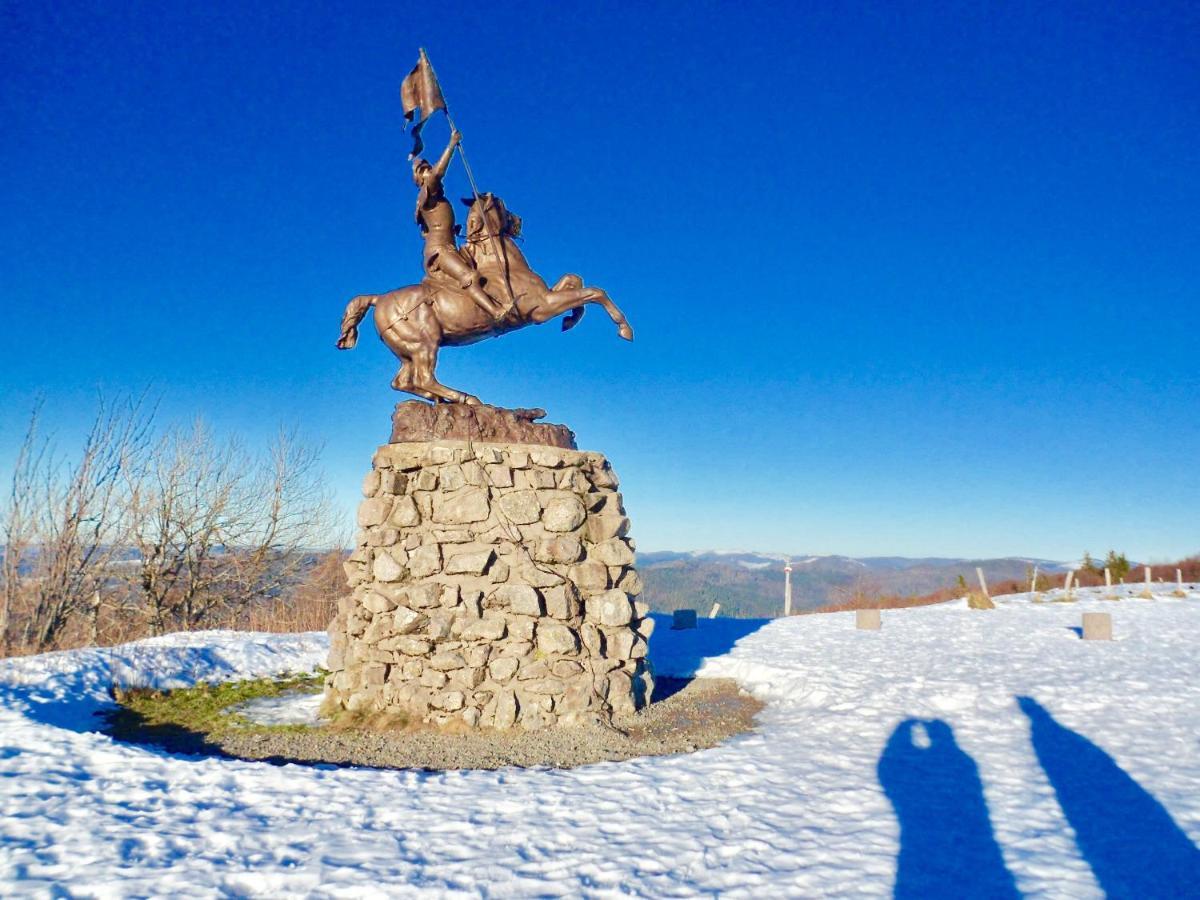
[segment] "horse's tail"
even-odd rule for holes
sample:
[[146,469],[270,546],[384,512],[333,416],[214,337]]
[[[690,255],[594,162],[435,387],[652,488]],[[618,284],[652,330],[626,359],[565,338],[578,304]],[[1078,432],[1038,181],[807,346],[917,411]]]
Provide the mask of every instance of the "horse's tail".
[[367,313],[376,303],[378,295],[367,295],[355,296],[345,308],[341,324],[341,333],[337,343],[338,349],[350,349],[354,347],[357,341],[357,330],[358,326]]

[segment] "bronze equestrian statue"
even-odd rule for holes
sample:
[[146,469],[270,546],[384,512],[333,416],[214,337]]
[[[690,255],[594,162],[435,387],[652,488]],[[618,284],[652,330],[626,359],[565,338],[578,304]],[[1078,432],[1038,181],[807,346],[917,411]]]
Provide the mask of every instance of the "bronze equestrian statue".
[[[521,222],[495,194],[483,193],[463,202],[469,206],[465,246],[458,247],[453,209],[445,196],[442,181],[456,146],[461,154],[461,136],[452,126],[452,138],[435,165],[414,155],[413,179],[419,190],[415,218],[424,239],[423,267],[426,272],[420,283],[379,294],[356,295],[345,308],[337,348],[346,350],[356,346],[359,324],[372,307],[378,336],[402,362],[391,387],[437,402],[480,404],[479,398],[439,383],[435,374],[438,352],[442,346],[465,345],[570,313],[561,325],[565,332],[579,322],[586,304],[599,303],[618,327],[618,336],[631,341],[634,333],[624,315],[601,287],[585,287],[579,275],[565,274],[552,288],[531,268],[514,240],[520,233]],[[435,80],[436,98],[424,106],[446,110]]]

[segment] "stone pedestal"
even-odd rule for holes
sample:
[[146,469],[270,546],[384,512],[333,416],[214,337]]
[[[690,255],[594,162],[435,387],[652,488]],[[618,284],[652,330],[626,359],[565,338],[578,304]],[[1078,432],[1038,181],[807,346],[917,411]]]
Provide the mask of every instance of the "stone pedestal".
[[357,546],[346,565],[350,590],[330,628],[332,643],[326,687],[327,706],[350,711],[400,713],[412,721],[485,727],[530,729],[600,720],[644,706],[653,689],[646,651],[653,624],[639,598],[641,584],[617,478],[602,454],[550,446],[437,439],[390,443],[379,448],[363,486]]

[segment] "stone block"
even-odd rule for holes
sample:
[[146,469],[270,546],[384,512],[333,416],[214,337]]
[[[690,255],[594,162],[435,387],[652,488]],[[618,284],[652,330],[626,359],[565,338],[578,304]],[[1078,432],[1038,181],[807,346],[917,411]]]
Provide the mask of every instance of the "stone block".
[[407,605],[412,608],[424,610],[440,606],[444,586],[431,582],[426,582],[412,587],[405,592]]
[[376,553],[372,566],[372,574],[377,581],[386,582],[397,582],[404,576],[404,567],[390,554],[386,551],[381,551]]
[[673,614],[672,630],[678,630],[693,629],[697,627],[697,612],[693,609],[676,609]]
[[421,673],[420,682],[428,688],[436,689],[445,687],[446,682],[449,682],[450,678],[445,672],[440,672],[434,668],[426,668]]
[[466,662],[462,654],[456,651],[445,651],[434,654],[428,661],[427,666],[431,669],[442,672],[466,667]]
[[505,488],[513,486],[513,476],[512,469],[506,465],[487,465],[485,468],[485,479],[487,483],[496,488]]
[[389,612],[397,607],[397,601],[380,591],[369,591],[363,598],[362,603],[363,609],[369,612],[373,615],[377,615]]
[[587,619],[606,626],[615,627],[627,625],[631,622],[633,615],[633,609],[631,601],[625,593],[616,589],[612,589],[587,599],[585,603]]
[[372,498],[378,493],[380,484],[380,472],[374,469],[366,475],[363,480],[361,489],[362,495],[366,498]]
[[566,689],[565,685],[560,680],[552,678],[530,681],[522,685],[522,689],[530,694],[539,695],[556,695],[564,693]]
[[519,641],[532,642],[534,639],[535,627],[535,622],[533,618],[519,616],[515,616],[510,614],[507,618],[508,626],[508,637],[515,641]]
[[881,613],[879,609],[861,609],[856,611],[856,628],[860,630],[881,630]]
[[480,644],[466,647],[461,651],[469,667],[480,668],[487,666],[494,644]]
[[433,495],[433,518],[436,523],[455,525],[481,522],[487,519],[490,514],[490,505],[487,490],[479,487],[467,487],[452,493],[437,493]]
[[537,629],[537,646],[540,651],[547,654],[567,654],[574,653],[579,646],[577,637],[574,631],[564,625],[543,622]]
[[429,544],[417,548],[410,553],[408,565],[411,576],[415,579],[422,579],[439,572],[442,566],[440,545],[435,544]]
[[586,511],[582,502],[573,495],[565,495],[549,500],[542,513],[542,523],[548,531],[559,533],[573,531],[583,524],[586,516]]
[[450,464],[442,467],[439,471],[439,484],[442,491],[454,491],[467,486],[467,481],[461,466],[456,464]]
[[489,663],[488,670],[491,679],[497,682],[504,682],[509,680],[516,673],[518,666],[518,660],[511,658],[497,658]]
[[390,618],[390,632],[394,634],[411,634],[421,629],[428,621],[426,616],[402,606],[395,609]]
[[584,670],[582,665],[575,660],[565,659],[560,659],[551,664],[551,672],[556,678],[565,679],[569,679],[581,674]]
[[564,534],[557,534],[553,536],[543,538],[535,543],[533,551],[534,559],[540,562],[556,564],[568,564],[576,562],[582,554],[583,550],[582,544],[577,538]]
[[511,728],[516,722],[519,711],[519,708],[514,691],[500,691],[496,698],[496,708],[494,712],[494,727],[501,729]]
[[416,504],[411,496],[397,496],[394,500],[389,519],[389,523],[399,528],[409,528],[419,524],[421,516]]
[[560,585],[543,590],[543,595],[546,614],[556,619],[563,620],[570,620],[576,618],[579,614],[579,600],[573,587],[569,585]]
[[491,549],[455,554],[451,556],[446,563],[444,570],[446,574],[458,574],[483,575],[496,556]]
[[644,587],[642,579],[640,575],[635,569],[627,568],[616,582],[615,586],[624,591],[631,596],[635,597],[639,596],[643,593]]
[[369,528],[380,525],[386,521],[391,508],[391,498],[374,497],[363,501],[358,508],[357,521],[360,527]]
[[507,627],[505,620],[498,616],[486,616],[469,624],[461,631],[461,637],[465,640],[478,640],[495,641],[504,637]]
[[391,469],[379,470],[380,479],[378,489],[379,493],[385,495],[394,495],[403,494],[407,487],[407,476]]
[[609,589],[609,578],[607,566],[600,562],[590,560],[571,567],[568,571],[567,577],[585,592],[593,593]]
[[448,691],[435,696],[430,703],[437,708],[452,712],[463,708],[465,700],[464,695],[461,691]]
[[513,614],[538,617],[543,614],[542,600],[537,590],[527,584],[509,584],[497,588],[492,596],[498,606],[509,609]]
[[635,560],[635,554],[625,539],[615,538],[595,545],[589,551],[588,557],[608,566],[625,566],[632,565]]
[[1111,641],[1113,637],[1112,622],[1111,614],[1105,613],[1094,612],[1082,614],[1082,639],[1087,640],[1094,640]]
[[625,536],[629,533],[630,522],[627,517],[619,515],[592,515],[587,519],[586,530],[587,539],[593,543],[602,543],[611,539]]
[[517,524],[529,524],[538,521],[541,515],[541,507],[535,491],[529,490],[522,490],[506,494],[500,497],[498,505],[503,516],[510,522]]

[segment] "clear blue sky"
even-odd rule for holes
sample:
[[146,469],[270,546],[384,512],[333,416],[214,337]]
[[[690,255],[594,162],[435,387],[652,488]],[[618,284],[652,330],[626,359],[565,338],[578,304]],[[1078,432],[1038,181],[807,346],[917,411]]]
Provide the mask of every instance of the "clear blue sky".
[[[616,464],[641,549],[721,547],[810,553],[1076,556],[1117,547],[1139,558],[1166,558],[1200,550],[1200,6],[1193,4],[598,4],[15,3],[0,10],[0,299],[0,469],[8,464],[33,397],[40,392],[64,440],[90,410],[97,385],[111,393],[154,386],[167,418],[201,415],[257,444],[282,421],[325,445],[326,470],[348,516],[374,447],[387,438],[395,361],[369,330],[353,354],[333,350],[340,314],[349,296],[415,282],[421,273],[397,89],[421,44],[429,49],[480,181],[523,216],[530,261],[551,279],[568,270],[607,288],[635,324],[637,342],[624,344],[598,308],[568,335],[552,324],[442,355],[441,378],[501,405],[542,406]],[[445,139],[441,122],[429,126],[430,145]],[[467,192],[457,162],[452,189]]]

